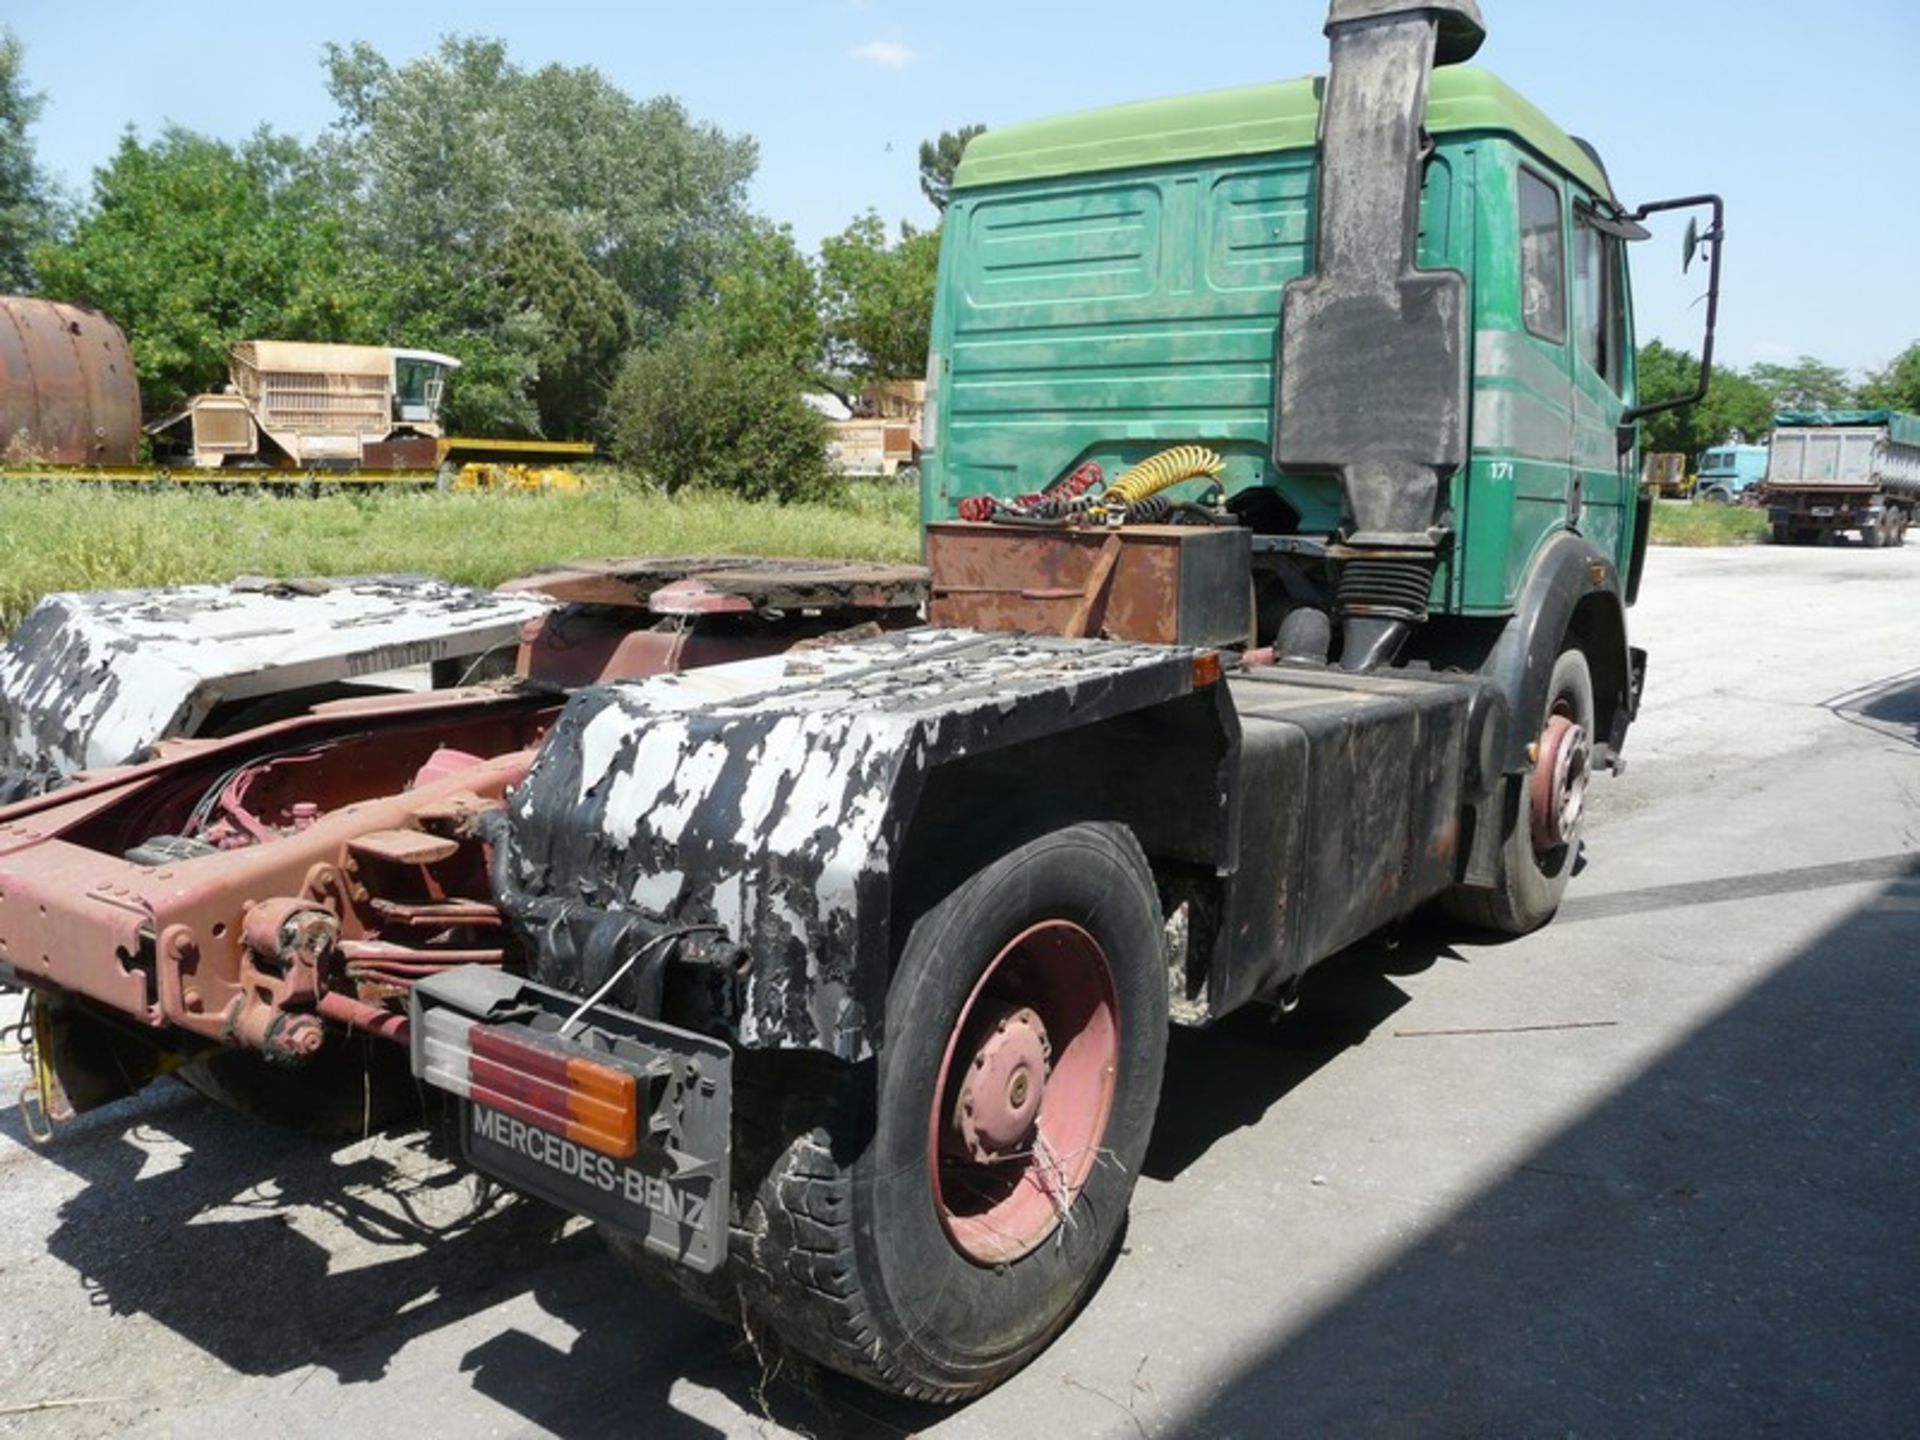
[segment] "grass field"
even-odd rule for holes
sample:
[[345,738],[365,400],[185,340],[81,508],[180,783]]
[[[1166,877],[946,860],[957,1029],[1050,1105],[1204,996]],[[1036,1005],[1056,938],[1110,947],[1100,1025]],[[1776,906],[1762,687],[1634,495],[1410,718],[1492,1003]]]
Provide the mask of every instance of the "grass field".
[[48,591],[117,588],[233,578],[237,573],[285,576],[416,571],[486,586],[556,561],[626,554],[721,552],[838,556],[899,562],[918,558],[916,494],[909,485],[853,481],[834,503],[784,506],[748,503],[713,494],[662,495],[610,481],[576,495],[442,494],[431,492],[373,492],[310,497],[174,491],[139,492],[59,484],[0,490],[0,632],[10,628]]
[[1765,510],[1740,506],[1677,502],[1655,502],[1650,542],[1654,544],[1697,547],[1730,546],[1759,543],[1767,539],[1769,528]]
[[[581,494],[537,496],[397,492],[343,493],[316,497],[99,489],[55,484],[0,490],[0,633],[10,628],[49,590],[146,586],[256,574],[285,576],[413,570],[486,586],[556,561],[622,554],[716,552],[839,556],[896,561],[917,559],[916,498],[911,487],[888,482],[851,482],[833,503],[783,506],[749,503],[714,494],[661,495],[615,480]],[[1652,543],[1693,546],[1749,544],[1766,538],[1765,512],[1735,507],[1659,503],[1654,510]]]

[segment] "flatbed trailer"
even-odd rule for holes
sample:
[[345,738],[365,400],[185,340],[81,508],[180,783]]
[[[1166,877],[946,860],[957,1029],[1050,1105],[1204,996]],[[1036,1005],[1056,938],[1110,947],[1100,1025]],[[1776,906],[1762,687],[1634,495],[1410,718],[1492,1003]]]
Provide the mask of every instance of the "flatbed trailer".
[[[647,608],[547,631],[548,682],[326,705],[246,733],[177,746],[0,812],[0,977],[30,987],[40,1092],[85,1109],[170,1071],[241,1109],[317,1126],[405,1112],[419,1085],[454,1100],[462,1149],[475,1168],[594,1220],[615,1250],[764,1343],[908,1396],[953,1402],[1001,1382],[1065,1327],[1112,1257],[1155,1118],[1171,1024],[1205,1025],[1248,1004],[1292,1004],[1308,968],[1434,900],[1470,924],[1515,934],[1548,922],[1575,872],[1590,777],[1618,766],[1646,673],[1626,625],[1645,550],[1626,245],[1656,211],[1707,210],[1709,357],[1724,225],[1717,196],[1623,208],[1596,156],[1468,60],[1484,37],[1476,4],[1333,0],[1329,76],[991,130],[967,151],[944,224],[922,461],[927,574],[729,577],[722,566],[655,567]],[[585,565],[547,582],[589,606],[624,582]],[[916,582],[926,623],[899,623]],[[875,609],[855,627],[818,605]]]
[[259,465],[207,467],[192,464],[106,465],[37,463],[0,465],[0,482],[64,482],[111,485],[317,492],[336,488],[577,489],[581,482],[567,466],[596,458],[597,448],[590,442],[443,436],[434,439],[432,465],[371,466],[367,465]]

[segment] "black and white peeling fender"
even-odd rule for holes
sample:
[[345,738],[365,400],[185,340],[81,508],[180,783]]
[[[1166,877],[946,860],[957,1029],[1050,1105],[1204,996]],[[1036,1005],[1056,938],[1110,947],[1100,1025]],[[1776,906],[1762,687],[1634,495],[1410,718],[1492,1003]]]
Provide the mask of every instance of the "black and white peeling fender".
[[[748,1048],[815,1048],[852,1061],[872,1053],[886,994],[893,869],[926,776],[937,765],[1176,699],[1193,687],[1192,650],[949,630],[917,630],[866,641],[587,689],[572,697],[511,804],[497,872],[519,893],[644,918],[647,927],[716,925],[749,954],[737,1041]],[[539,955],[542,979],[578,990],[586,987],[536,924],[521,936]]]

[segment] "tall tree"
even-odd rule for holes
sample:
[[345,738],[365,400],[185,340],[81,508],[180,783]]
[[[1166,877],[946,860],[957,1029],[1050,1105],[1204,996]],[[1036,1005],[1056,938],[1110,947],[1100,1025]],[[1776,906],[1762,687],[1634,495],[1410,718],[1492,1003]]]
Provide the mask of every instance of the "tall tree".
[[918,378],[926,369],[940,240],[939,230],[921,231],[903,223],[898,240],[890,243],[886,226],[871,210],[853,221],[843,232],[822,242],[820,267],[829,367],[852,382],[855,390],[869,381]]
[[164,407],[225,380],[227,344],[244,337],[373,342],[385,338],[389,296],[404,286],[376,260],[357,253],[347,233],[334,187],[298,141],[263,129],[236,147],[177,127],[148,142],[126,133],[114,157],[94,173],[91,202],[64,241],[42,246],[34,258],[42,286],[50,293],[96,306],[114,318],[128,333],[149,409]]
[[0,287],[13,292],[32,287],[31,255],[36,245],[51,233],[52,193],[39,165],[29,131],[43,109],[45,97],[27,88],[23,72],[24,48],[11,31],[0,27]]
[[[1643,450],[1677,452],[1693,456],[1707,447],[1723,443],[1737,432],[1747,443],[1757,443],[1770,431],[1775,404],[1771,392],[1735,367],[1718,366],[1712,376],[1706,397],[1697,405],[1647,418],[1642,427]],[[1690,393],[1697,383],[1699,362],[1692,353],[1652,340],[1639,351],[1637,373],[1641,400],[1651,402]]]
[[341,116],[325,147],[358,179],[369,237],[392,262],[432,255],[462,277],[489,266],[495,241],[522,215],[551,216],[566,227],[593,268],[620,287],[642,330],[658,331],[708,288],[746,216],[745,189],[757,162],[754,142],[695,121],[669,96],[636,101],[591,66],[523,69],[494,38],[448,36],[433,54],[397,66],[363,43],[326,50],[328,84]]
[[[1698,380],[1699,360],[1692,354],[1654,338],[1638,351],[1636,371],[1639,398],[1642,403],[1652,403],[1691,393]],[[1640,426],[1643,451],[1692,453],[1697,447],[1696,417],[1691,407],[1650,416]]]
[[789,227],[759,220],[743,229],[732,254],[716,276],[714,302],[710,323],[717,336],[736,354],[758,353],[767,357],[799,380],[816,383],[824,359],[825,337],[822,323],[819,281],[812,264],[800,250]]
[[1858,399],[1844,370],[1803,354],[1792,364],[1757,363],[1748,370],[1747,375],[1770,395],[1776,410],[1803,410],[1847,407]]
[[1861,393],[1862,402],[1874,407],[1902,410],[1912,413],[1920,412],[1920,341],[1914,341],[1884,368],[1871,373]]
[[1748,375],[1732,367],[1717,368],[1710,382],[1708,395],[1698,408],[1693,427],[1696,449],[1723,443],[1736,434],[1748,443],[1758,443],[1771,431],[1774,406],[1770,393]]
[[539,330],[533,354],[537,369],[532,389],[544,434],[559,437],[581,437],[596,422],[633,329],[628,304],[618,287],[591,266],[575,237],[561,220],[543,216],[518,216],[499,249],[497,268],[507,312]]
[[918,154],[920,189],[936,209],[944,213],[950,201],[953,179],[968,143],[987,130],[984,124],[969,124],[954,132],[943,131],[935,140],[921,142]]

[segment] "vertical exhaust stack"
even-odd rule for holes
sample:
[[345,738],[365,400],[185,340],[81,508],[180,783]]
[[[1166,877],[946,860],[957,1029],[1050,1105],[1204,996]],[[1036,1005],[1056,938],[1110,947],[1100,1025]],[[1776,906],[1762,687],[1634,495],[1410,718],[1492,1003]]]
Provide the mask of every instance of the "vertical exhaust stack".
[[1467,461],[1468,325],[1467,284],[1460,272],[1416,269],[1426,105],[1433,66],[1463,62],[1477,52],[1485,34],[1476,0],[1333,0],[1326,27],[1331,50],[1320,121],[1315,272],[1290,282],[1284,294],[1275,423],[1275,461],[1286,469],[1337,473],[1341,480],[1344,517],[1336,550],[1343,668],[1365,671],[1392,660],[1414,625],[1424,621],[1439,547],[1449,531],[1443,482]]

